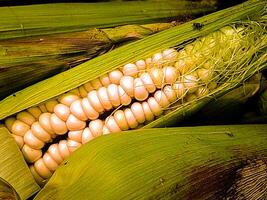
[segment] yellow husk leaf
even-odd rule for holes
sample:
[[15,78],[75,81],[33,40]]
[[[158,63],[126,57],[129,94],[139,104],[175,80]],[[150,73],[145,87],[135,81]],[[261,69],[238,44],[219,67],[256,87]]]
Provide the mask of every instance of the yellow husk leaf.
[[22,154],[14,140],[8,130],[4,127],[0,127],[0,139],[1,143],[0,150],[0,178],[6,182],[17,192],[18,196],[22,199],[27,199],[39,190],[40,188],[35,181],[24,159]]

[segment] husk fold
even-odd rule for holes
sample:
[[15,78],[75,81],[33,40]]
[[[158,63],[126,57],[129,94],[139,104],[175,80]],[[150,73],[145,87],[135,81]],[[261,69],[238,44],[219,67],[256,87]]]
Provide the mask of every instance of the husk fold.
[[[247,2],[243,4],[217,12],[184,24],[178,27],[174,27],[170,29],[122,47],[84,63],[72,69],[40,82],[8,97],[0,102],[0,120],[29,107],[36,105],[46,100],[59,95],[88,81],[96,78],[112,70],[122,66],[127,63],[133,62],[138,58],[144,58],[152,55],[153,53],[158,52],[167,48],[180,45],[185,42],[196,38],[217,30],[225,26],[243,19],[252,18],[256,19],[260,17],[266,9],[264,1],[258,1],[254,2]],[[264,67],[264,65],[266,54],[262,53],[258,53],[257,57],[254,56],[254,60],[248,56],[243,58],[239,67],[242,65],[249,65],[249,70],[240,75],[243,77],[238,77],[241,81],[251,76],[257,71]],[[149,124],[149,127],[158,126],[162,126],[166,121],[170,121],[178,116],[182,116],[180,112],[189,112],[190,109],[200,108],[210,98],[206,98],[191,106],[185,106],[182,111],[174,111],[156,120]],[[199,23],[203,24],[202,30],[197,30],[191,25],[194,23]],[[226,83],[228,89],[235,87],[240,83],[237,82],[233,84]],[[221,95],[227,91],[222,89],[215,94]],[[256,52],[250,50],[250,56],[253,56]],[[266,42],[266,36],[262,42]]]
[[[267,164],[267,134],[267,125],[229,125],[227,126],[205,126],[193,127],[141,129],[133,131],[122,132],[124,134],[113,134],[97,138],[79,149],[60,166],[43,189],[39,192],[35,198],[36,200],[53,198],[58,199],[106,199],[110,200],[127,199],[223,199],[234,180],[236,171],[246,164],[248,159],[258,159]],[[259,195],[262,191],[256,191]],[[265,178],[260,182],[264,183]]]

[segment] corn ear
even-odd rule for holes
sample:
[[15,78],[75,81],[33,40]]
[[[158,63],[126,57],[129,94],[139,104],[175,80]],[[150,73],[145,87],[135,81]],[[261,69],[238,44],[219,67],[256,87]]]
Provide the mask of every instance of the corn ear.
[[[203,199],[218,199],[226,197],[228,188],[234,183],[234,173],[246,165],[247,160],[252,159],[262,161],[266,170],[267,146],[266,147],[267,136],[267,125],[233,125],[231,126],[207,126],[193,127],[141,129],[133,131],[128,131],[121,134],[116,134],[100,137],[93,141],[88,143],[83,147],[78,150],[61,165],[46,185],[36,196],[34,200],[55,198],[70,199],[110,199]],[[264,175],[260,185],[265,184],[266,176]],[[258,195],[264,193],[264,189],[259,188]]]
[[[35,181],[23,157],[23,156],[14,140],[8,130],[4,127],[0,127],[0,139],[1,143],[0,152],[1,157],[0,162],[0,175],[2,182],[5,182],[9,184],[11,188],[10,187],[9,192],[13,187],[20,199],[27,199],[39,190],[40,188]],[[3,187],[8,188],[8,185]]]
[[6,40],[0,40],[0,65],[1,69],[0,78],[0,99],[1,99],[21,89],[73,67],[92,58],[102,54],[112,49],[120,43],[127,41],[136,40],[163,30],[173,27],[176,23],[155,23],[157,24],[135,25],[127,25],[113,28],[99,29],[92,29],[85,31],[72,33],[58,34],[43,36],[25,37]]
[[[124,65],[125,64],[136,61],[136,58],[142,58],[151,56],[153,53],[161,51],[170,47],[176,46],[185,42],[207,34],[227,25],[253,16],[255,18],[260,17],[265,8],[265,1],[258,1],[256,2],[249,2],[211,14],[188,23],[183,24],[178,27],[174,27],[152,36],[124,46],[82,64],[72,69],[40,82],[8,97],[0,102],[0,119],[2,119],[13,114],[57,96],[65,92],[75,88],[108,72]],[[242,75],[241,81],[252,75],[265,66],[263,64],[267,54],[259,54],[259,56],[253,60],[249,66],[249,70],[245,71]],[[160,118],[150,123],[150,126],[160,126],[164,124],[166,118],[174,118],[189,107],[185,107],[183,111],[176,112],[174,111],[166,115],[164,120]],[[192,24],[195,23],[199,23],[203,24],[203,28],[200,30],[196,30]],[[248,64],[247,60],[251,60],[249,56],[247,56],[243,59],[241,64]],[[262,43],[257,45],[262,46],[266,41],[266,37],[264,37]],[[257,48],[250,52],[253,56],[254,54]],[[217,93],[218,95],[227,91],[224,90]],[[203,104],[204,100],[194,105]],[[234,87],[240,83],[236,83],[236,84],[230,86]],[[260,15],[255,15],[256,12]]]
[[45,4],[24,6],[0,7],[0,40],[28,36],[53,34],[87,30],[90,28],[96,28],[112,27],[120,25],[131,24],[150,23],[165,19],[169,19],[175,17],[189,15],[195,15],[206,12],[214,11],[217,8],[213,5],[207,4],[200,2],[182,0],[172,1],[172,2],[165,0],[151,3],[147,1],[115,2],[89,3],[71,3]]

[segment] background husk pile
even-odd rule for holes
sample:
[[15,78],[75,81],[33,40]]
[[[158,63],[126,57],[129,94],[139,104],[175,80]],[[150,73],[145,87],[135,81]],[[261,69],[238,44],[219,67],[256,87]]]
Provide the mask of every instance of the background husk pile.
[[172,23],[160,23],[141,25],[127,25],[118,27],[101,29],[96,29],[96,28],[85,31],[70,33],[56,34],[41,36],[25,37],[10,39],[0,40],[0,50],[1,54],[0,61],[0,65],[2,69],[0,73],[0,99],[5,97],[25,87],[66,70],[115,48],[123,43],[139,39],[174,26],[176,22]]
[[[153,2],[143,1],[119,2],[88,3],[65,3],[6,7],[0,7],[0,99],[1,99],[25,87],[64,71],[96,56],[104,53],[127,41],[139,39],[146,36],[173,26],[173,24],[161,23],[179,19],[179,23],[190,19],[216,10],[215,0],[207,1],[190,1],[186,0],[170,1],[165,0]],[[123,27],[111,28],[116,26],[121,26]],[[158,24],[147,24],[153,22]]]
[[[94,199],[112,199],[111,193],[115,199],[123,198],[122,193],[132,198],[164,198],[171,199],[187,197],[196,197],[204,199],[210,197],[217,197],[226,191],[219,183],[223,178],[222,173],[232,177],[231,171],[236,171],[247,158],[256,158],[266,163],[266,135],[267,129],[266,125],[251,126],[199,127],[164,129],[142,129],[124,134],[117,134],[101,137],[87,144],[75,152],[56,172],[43,190],[37,195],[35,199],[45,199],[59,196],[68,199],[87,197],[88,193],[94,194]],[[227,25],[237,23],[249,23],[253,22],[266,23],[266,17],[260,18],[266,12],[265,1],[253,1],[205,16],[138,41],[119,48],[93,59],[67,71],[22,90],[8,97],[0,102],[0,120],[4,118],[63,93],[99,76],[121,66],[126,63],[135,61],[139,57],[147,57],[156,52],[175,46],[183,46],[184,43],[217,30]],[[40,188],[34,181],[22,156],[8,132],[3,126],[0,130],[0,140],[4,145],[0,147],[1,154],[5,155],[0,165],[0,177],[6,181],[16,191],[20,198],[25,199],[37,192]],[[243,82],[266,67],[266,43],[257,56],[247,64],[252,66],[244,75],[240,81],[229,85],[216,93],[214,97],[218,98],[224,95],[232,95],[231,90],[243,83],[242,87],[252,88],[248,96],[253,95],[258,89],[258,83],[252,82],[245,83]],[[177,123],[208,105],[215,98],[203,98],[202,100],[187,105],[173,111],[145,126],[144,128],[159,127]],[[210,178],[209,187],[202,189],[197,185],[203,185],[207,179],[203,178],[201,174]],[[19,177],[23,182],[17,181],[18,175],[9,175],[15,170],[21,169]],[[200,23],[204,26],[199,30],[194,29],[192,23]],[[133,187],[123,187],[124,180],[125,176]],[[203,193],[193,192],[193,196],[188,196],[194,189]],[[17,155],[10,156],[9,149]],[[140,188],[141,183],[146,183],[145,188]],[[103,173],[106,169],[113,176]],[[27,190],[22,188],[26,186],[23,181],[27,182]],[[265,36],[263,42],[267,41]],[[128,166],[132,166],[131,171]]]

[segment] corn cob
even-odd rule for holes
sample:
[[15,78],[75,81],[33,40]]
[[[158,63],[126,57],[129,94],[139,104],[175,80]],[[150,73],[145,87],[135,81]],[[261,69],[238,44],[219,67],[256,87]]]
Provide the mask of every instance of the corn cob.
[[[145,127],[157,124],[164,113],[164,119],[180,109],[187,108],[186,105],[191,105],[189,101],[196,101],[200,98],[213,95],[217,91],[222,93],[238,84],[256,71],[263,68],[262,63],[265,57],[259,51],[266,43],[266,35],[260,23],[254,26],[246,23],[244,27],[241,22],[240,27],[226,27],[205,37],[201,38],[181,49],[182,45],[175,48],[170,48],[148,57],[147,53],[142,56],[137,53],[139,59],[118,68],[87,83],[80,81],[78,85],[83,85],[47,102],[31,108],[26,103],[22,106],[28,109],[21,113],[5,120],[5,124],[17,141],[24,154],[37,181],[42,184],[46,178],[49,178],[60,163],[82,144],[102,134],[130,128],[137,128],[147,123]],[[253,9],[257,10],[262,4],[258,2],[251,11],[245,6],[241,5],[245,10],[241,12],[237,7],[238,14],[234,20],[251,13]],[[20,111],[21,106],[19,105],[13,108],[7,107],[0,112],[0,118],[15,113],[14,109]],[[53,138],[68,132],[68,137],[57,144],[49,146]],[[13,98],[18,99],[30,90],[25,89],[24,93],[18,93],[18,97],[9,97],[0,103],[0,109]],[[68,87],[61,84],[57,91],[61,92],[67,87],[71,89],[77,82],[68,82]],[[170,31],[172,38],[177,37],[175,29]],[[168,47],[174,47],[176,43],[167,41]],[[172,105],[176,110],[165,115]],[[46,80],[37,85],[48,87]],[[148,82],[149,76],[153,83],[143,82],[143,75]],[[194,31],[194,37],[200,36],[202,32]],[[108,56],[105,55],[88,63],[92,63]],[[110,59],[106,59],[110,64],[119,63]],[[250,58],[257,53],[256,61]],[[135,113],[140,109],[140,104],[144,112]],[[71,71],[80,70],[84,64]],[[38,91],[38,98],[42,98],[42,93]],[[56,110],[57,104],[62,104],[60,109]],[[53,91],[44,98],[53,96]],[[225,43],[229,44],[226,49],[220,47],[225,47]],[[188,31],[188,24],[183,28]],[[122,53],[125,48],[117,51]],[[244,57],[244,50],[248,55]],[[169,75],[169,71],[176,72]],[[117,77],[113,83],[113,76]],[[104,106],[102,97],[106,101]],[[27,102],[29,97],[24,96]],[[28,104],[37,104],[32,101]],[[115,121],[119,119],[122,124]],[[130,105],[130,101],[136,101]],[[255,48],[250,47],[253,43]],[[152,41],[147,38],[148,43]],[[228,60],[230,54],[232,59]],[[63,76],[70,74],[66,72]],[[171,35],[166,34],[167,38]]]
[[[173,104],[183,105],[209,95],[229,81],[236,81],[242,74],[242,68],[233,69],[226,60],[226,56],[233,55],[237,56],[245,50],[240,50],[243,39],[249,37],[245,26],[239,27],[226,27],[218,31],[198,39],[194,42],[185,46],[185,48],[178,51],[173,48],[168,49],[133,63],[129,63],[98,78],[88,82],[54,99],[21,112],[16,115],[5,120],[5,125],[14,137],[26,160],[30,165],[30,169],[36,180],[40,184],[50,177],[61,162],[82,145],[99,136],[116,132],[137,128],[161,116]],[[44,148],[45,144],[51,144],[54,138],[67,133],[67,138]],[[220,50],[216,49],[227,42],[229,48]]]

